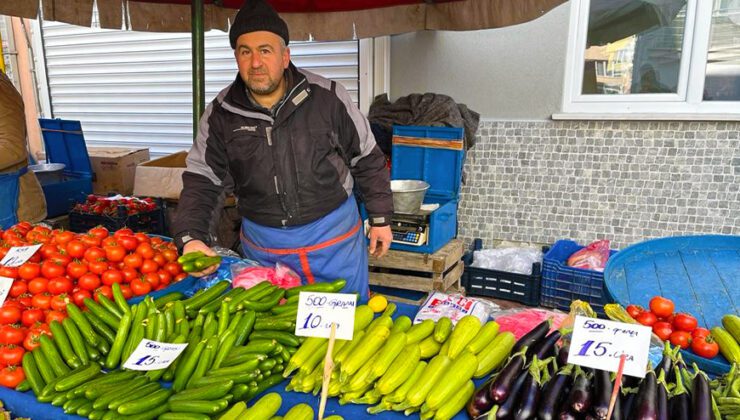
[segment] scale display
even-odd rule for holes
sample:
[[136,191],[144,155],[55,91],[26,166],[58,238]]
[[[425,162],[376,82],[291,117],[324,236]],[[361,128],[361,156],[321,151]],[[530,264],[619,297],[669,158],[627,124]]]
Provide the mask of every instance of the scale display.
[[[428,218],[423,216],[400,218],[394,215],[390,226],[392,234],[392,242],[395,243],[413,246],[422,246],[427,244],[429,227]],[[369,223],[365,219],[365,230],[366,236],[369,231]]]

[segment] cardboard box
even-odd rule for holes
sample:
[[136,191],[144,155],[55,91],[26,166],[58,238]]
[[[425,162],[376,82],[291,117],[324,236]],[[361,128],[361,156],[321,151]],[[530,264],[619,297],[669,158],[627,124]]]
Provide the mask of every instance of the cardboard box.
[[123,195],[131,195],[134,188],[134,180],[136,168],[140,163],[148,161],[150,157],[148,148],[140,149],[114,148],[104,147],[87,147],[92,169],[94,174],[93,181],[93,192],[97,194],[119,193]]
[[172,199],[179,199],[180,193],[183,187],[182,180],[182,174],[185,172],[187,152],[182,151],[143,163],[137,166],[133,194],[136,196],[145,196],[158,197]]

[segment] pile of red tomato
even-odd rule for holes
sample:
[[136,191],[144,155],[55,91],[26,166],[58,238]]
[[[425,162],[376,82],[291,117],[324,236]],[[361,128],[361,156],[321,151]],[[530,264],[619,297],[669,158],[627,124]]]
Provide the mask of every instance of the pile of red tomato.
[[0,267],[0,276],[14,279],[6,301],[0,310],[0,385],[13,387],[16,380],[24,375],[18,367],[26,350],[31,351],[39,345],[39,335],[44,334],[51,335],[48,325],[53,320],[62,321],[66,316],[66,303],[73,302],[82,309],[85,297],[97,300],[99,293],[112,299],[112,284],[119,283],[126,299],[163,288],[188,276],[177,262],[178,254],[174,244],[127,228],[111,233],[104,227],[97,227],[81,234],[60,230],[53,230],[41,225],[34,226],[27,222],[21,222],[0,233],[0,260],[4,257],[11,247],[38,244],[43,244],[30,260],[18,267]]
[[714,358],[719,353],[719,346],[713,339],[708,329],[699,327],[696,318],[689,314],[683,313],[674,313],[675,305],[671,300],[660,296],[655,296],[650,301],[648,310],[636,305],[629,305],[626,309],[629,315],[641,324],[652,328],[654,334],[664,341],[669,341],[673,346],[678,346],[682,349],[690,349],[699,356],[707,358]]

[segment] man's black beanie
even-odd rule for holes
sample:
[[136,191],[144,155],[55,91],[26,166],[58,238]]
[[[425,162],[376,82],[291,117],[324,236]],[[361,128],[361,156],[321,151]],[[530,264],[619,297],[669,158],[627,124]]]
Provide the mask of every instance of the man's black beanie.
[[264,0],[246,0],[238,12],[230,29],[229,36],[231,47],[235,50],[237,38],[245,33],[259,31],[268,31],[276,34],[284,39],[286,46],[289,42],[289,31],[287,25],[279,16],[272,6]]

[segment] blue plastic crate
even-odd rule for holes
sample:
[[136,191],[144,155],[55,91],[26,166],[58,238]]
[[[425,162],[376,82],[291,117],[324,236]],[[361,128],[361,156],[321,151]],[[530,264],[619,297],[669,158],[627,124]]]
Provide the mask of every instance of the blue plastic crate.
[[[603,307],[607,302],[607,296],[604,290],[604,273],[598,271],[576,268],[567,266],[567,259],[574,253],[585,247],[571,240],[558,240],[543,257],[543,269],[540,302],[541,306],[560,309],[565,311],[569,310],[572,301],[577,300],[588,302],[597,313],[604,316]],[[610,256],[614,255],[617,251],[612,249]]]

